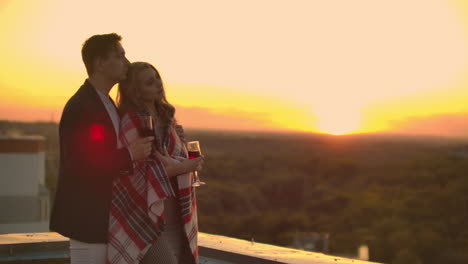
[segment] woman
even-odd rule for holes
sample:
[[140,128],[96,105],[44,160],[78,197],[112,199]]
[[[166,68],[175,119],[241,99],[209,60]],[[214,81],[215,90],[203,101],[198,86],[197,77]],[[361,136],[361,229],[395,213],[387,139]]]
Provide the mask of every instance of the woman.
[[130,65],[127,79],[119,84],[118,105],[122,115],[120,136],[122,148],[142,136],[143,120],[149,114],[152,118],[155,132],[154,153],[149,160],[134,162],[133,174],[115,178],[114,183],[109,227],[108,258],[109,263],[163,263],[167,264],[190,263],[198,263],[196,202],[192,184],[192,172],[201,168],[203,158],[187,159],[187,152],[183,138],[183,132],[177,124],[174,117],[175,109],[166,99],[163,84],[159,74],[155,67],[145,62],[135,62]]

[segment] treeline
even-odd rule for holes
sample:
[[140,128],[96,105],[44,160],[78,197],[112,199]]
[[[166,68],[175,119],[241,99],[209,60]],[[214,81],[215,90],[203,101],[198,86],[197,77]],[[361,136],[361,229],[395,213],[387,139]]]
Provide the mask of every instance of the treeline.
[[[205,165],[199,176],[208,184],[197,189],[200,231],[283,246],[290,246],[295,234],[303,232],[329,233],[329,254],[353,256],[361,244],[369,245],[371,261],[397,264],[468,263],[468,141],[442,138],[428,137],[380,135],[345,136],[339,137],[309,134],[292,134],[215,132],[187,130],[187,140],[199,140],[205,159]],[[37,129],[21,127],[29,134],[42,134],[45,128],[50,154],[47,175],[47,183],[50,190],[54,191],[56,176],[53,159],[57,160],[57,141],[56,124],[30,124]],[[0,122],[0,133],[6,123]]]
[[200,174],[208,184],[197,190],[201,231],[286,246],[290,245],[295,232],[317,232],[330,234],[330,254],[350,256],[357,254],[357,248],[363,244],[370,246],[370,260],[395,264],[468,263],[468,150],[466,141],[427,137],[379,136],[357,136],[335,137],[319,135],[243,134],[199,133],[191,132],[188,139],[199,139],[206,155],[206,167]]

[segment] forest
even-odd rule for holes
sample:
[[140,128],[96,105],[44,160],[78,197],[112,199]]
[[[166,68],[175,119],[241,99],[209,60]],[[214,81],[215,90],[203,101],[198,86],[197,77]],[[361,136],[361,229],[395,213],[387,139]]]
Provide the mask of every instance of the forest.
[[[359,246],[367,244],[371,261],[396,264],[468,263],[468,139],[460,139],[411,135],[370,134],[339,136],[305,133],[242,132],[226,131],[203,131],[186,129],[187,140],[199,140],[205,160],[205,165],[199,176],[208,184],[197,188],[199,227],[201,232],[222,235],[288,247],[294,246],[293,240],[299,234],[317,233],[328,236],[326,254],[355,257]],[[44,135],[47,146],[46,183],[53,199],[57,177],[58,155],[58,125],[54,123],[27,123],[0,121],[0,135]],[[317,246],[315,251],[323,251],[323,247]]]

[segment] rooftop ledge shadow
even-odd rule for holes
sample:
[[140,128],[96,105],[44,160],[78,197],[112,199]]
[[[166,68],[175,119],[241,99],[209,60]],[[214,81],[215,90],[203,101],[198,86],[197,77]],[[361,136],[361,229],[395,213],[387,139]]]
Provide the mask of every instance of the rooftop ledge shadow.
[[[274,264],[280,263],[287,264],[330,264],[334,263],[338,264],[370,264],[376,262],[371,262],[328,255],[259,243],[227,237],[203,233],[199,233],[199,242],[200,264]],[[0,235],[0,263],[17,264],[36,263],[40,264],[51,263],[69,263],[69,239],[53,232],[47,233],[34,233],[6,234]]]

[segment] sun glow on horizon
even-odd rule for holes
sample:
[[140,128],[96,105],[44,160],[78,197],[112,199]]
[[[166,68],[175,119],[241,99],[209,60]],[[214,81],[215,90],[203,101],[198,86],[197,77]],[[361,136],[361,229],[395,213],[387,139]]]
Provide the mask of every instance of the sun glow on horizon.
[[[43,0],[40,4],[22,0],[5,0],[0,6],[0,58],[0,119],[37,120],[58,120],[61,110],[68,99],[84,81],[86,73],[81,61],[80,48],[83,41],[92,34],[115,32],[122,35],[124,47],[130,61],[148,61],[159,69],[165,82],[169,101],[178,107],[179,119],[188,125],[226,128],[294,130],[342,135],[396,130],[412,122],[418,122],[444,115],[468,115],[468,79],[468,22],[468,2],[464,0],[405,1],[389,1],[385,2],[361,0],[344,3],[339,9],[330,1],[294,1],[290,2],[252,1],[222,2],[214,0],[203,0],[181,4],[168,1],[148,1],[146,8],[120,1],[95,3],[90,0],[70,3],[57,0]],[[157,35],[138,30],[143,25],[156,25]],[[127,15],[125,20],[110,19],[111,14]],[[110,94],[115,98],[116,86]],[[269,8],[268,12],[263,12],[266,4]],[[158,16],[154,16],[154,10],[158,10]],[[87,20],[81,19],[86,12]]]
[[361,113],[353,110],[339,109],[331,109],[327,112],[321,112],[318,116],[318,120],[316,126],[319,131],[334,135],[341,135],[355,133],[360,129],[361,121]]

